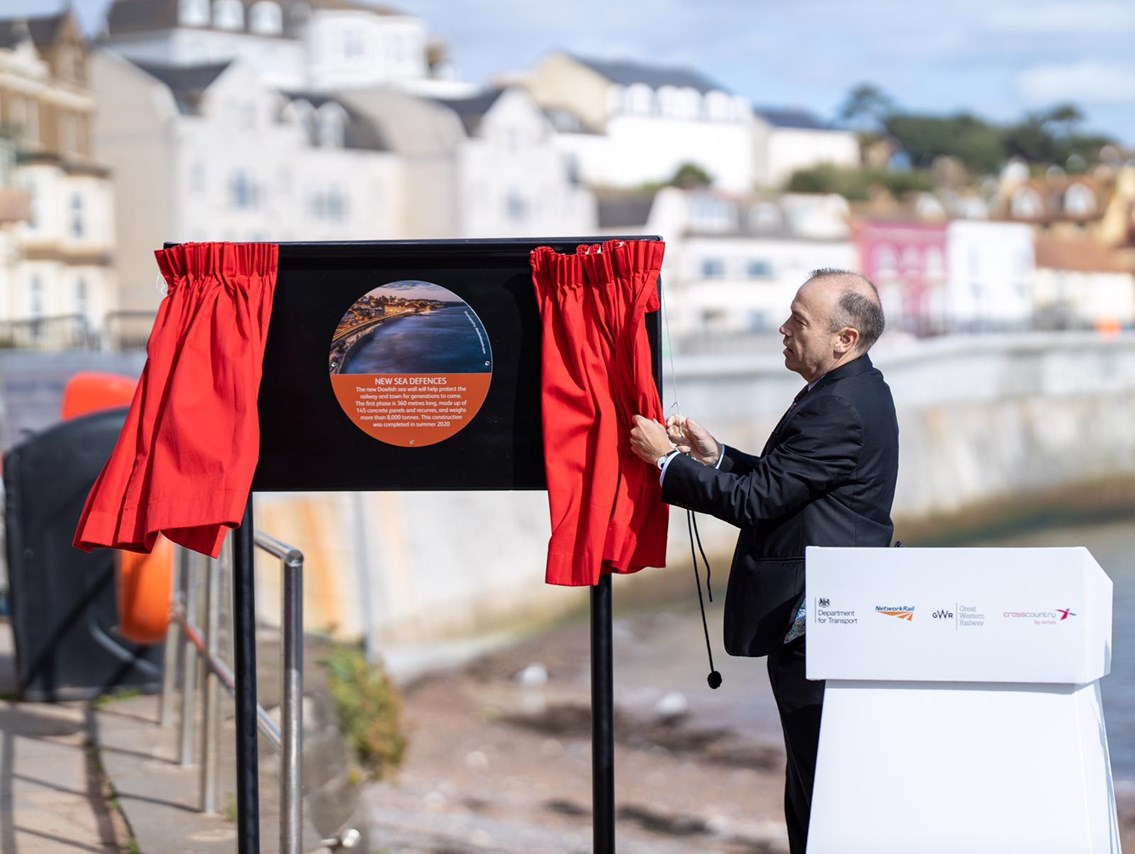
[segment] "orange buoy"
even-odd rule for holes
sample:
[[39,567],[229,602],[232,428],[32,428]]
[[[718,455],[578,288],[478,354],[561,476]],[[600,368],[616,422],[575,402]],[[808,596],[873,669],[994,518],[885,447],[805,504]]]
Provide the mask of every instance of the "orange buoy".
[[96,411],[127,406],[131,403],[137,384],[136,380],[129,377],[115,374],[92,372],[79,372],[70,378],[64,388],[61,409],[61,419],[65,421]]
[[159,534],[151,554],[122,551],[117,552],[116,569],[116,583],[119,620],[118,632],[127,640],[140,644],[154,644],[162,641],[165,637],[170,618],[173,566],[173,543]]

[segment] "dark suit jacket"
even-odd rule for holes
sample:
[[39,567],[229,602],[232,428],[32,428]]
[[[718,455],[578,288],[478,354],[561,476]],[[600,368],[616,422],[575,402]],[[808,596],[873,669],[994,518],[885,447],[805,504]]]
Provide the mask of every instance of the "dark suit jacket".
[[762,656],[781,645],[804,595],[804,550],[806,546],[889,546],[893,532],[890,516],[898,468],[898,428],[891,391],[866,354],[824,375],[787,413],[770,436],[760,458],[727,448],[719,470],[680,455],[670,461],[663,483],[663,501],[712,515],[741,528],[730,572],[724,612],[725,649],[732,655]]

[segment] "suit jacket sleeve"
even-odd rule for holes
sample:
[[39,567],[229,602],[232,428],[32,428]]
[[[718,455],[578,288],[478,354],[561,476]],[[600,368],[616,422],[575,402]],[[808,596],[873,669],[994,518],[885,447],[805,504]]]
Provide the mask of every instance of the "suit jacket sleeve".
[[753,467],[744,474],[713,469],[681,455],[670,462],[663,484],[663,498],[665,502],[709,514],[738,527],[751,527],[763,521],[773,520],[792,514],[814,498],[850,480],[857,467],[863,443],[863,425],[856,410],[842,398],[828,394],[803,402],[795,414],[781,428],[781,435],[773,448],[761,458],[748,457],[741,468],[751,459]]

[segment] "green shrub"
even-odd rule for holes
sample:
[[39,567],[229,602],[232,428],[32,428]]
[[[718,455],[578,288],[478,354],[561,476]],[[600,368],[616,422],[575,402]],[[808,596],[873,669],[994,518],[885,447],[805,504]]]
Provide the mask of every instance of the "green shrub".
[[361,650],[340,646],[323,662],[327,668],[329,689],[338,712],[340,731],[352,746],[360,764],[371,780],[383,779],[401,766],[408,742],[402,732],[400,697],[380,666],[370,666]]

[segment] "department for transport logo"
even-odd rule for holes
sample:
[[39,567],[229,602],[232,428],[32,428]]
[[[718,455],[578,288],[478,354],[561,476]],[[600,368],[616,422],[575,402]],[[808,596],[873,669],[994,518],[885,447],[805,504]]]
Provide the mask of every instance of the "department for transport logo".
[[896,618],[903,621],[912,622],[914,617],[915,606],[907,605],[875,605],[875,611],[880,614]]
[[854,609],[832,609],[830,597],[815,597],[814,621],[816,624],[847,625],[854,625],[858,623],[858,618]]

